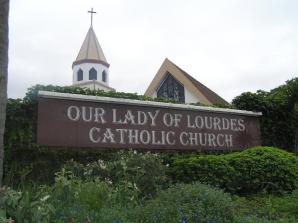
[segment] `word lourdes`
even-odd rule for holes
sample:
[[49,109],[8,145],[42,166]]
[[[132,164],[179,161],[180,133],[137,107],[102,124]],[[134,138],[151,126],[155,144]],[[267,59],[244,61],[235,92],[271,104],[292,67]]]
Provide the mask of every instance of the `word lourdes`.
[[[246,130],[244,120],[240,118],[227,118],[223,117],[198,115],[192,116],[188,114],[161,112],[159,109],[151,111],[143,111],[139,110],[135,111],[128,109],[125,111],[120,112],[115,108],[108,110],[100,107],[72,106],[67,107],[67,118],[71,121],[76,122],[81,121],[95,124],[89,129],[89,140],[93,143],[123,144],[140,145],[158,145],[162,146],[180,144],[183,146],[197,146],[220,147],[233,147],[233,134],[223,134],[222,131],[228,130],[238,132],[242,132]],[[178,136],[175,129],[180,129],[182,124],[186,126],[187,131],[178,132]],[[151,130],[137,128],[137,126],[149,126]],[[219,133],[208,133],[208,130],[215,130]],[[118,128],[111,128],[111,124],[116,126]]]

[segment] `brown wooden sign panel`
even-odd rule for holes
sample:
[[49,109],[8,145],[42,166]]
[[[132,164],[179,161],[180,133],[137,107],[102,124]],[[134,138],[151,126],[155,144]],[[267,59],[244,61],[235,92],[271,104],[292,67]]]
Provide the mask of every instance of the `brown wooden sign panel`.
[[126,103],[119,99],[119,102],[100,101],[81,100],[64,97],[64,98],[43,96],[39,98],[38,113],[38,144],[50,146],[106,148],[126,148],[147,149],[202,150],[240,150],[261,144],[259,122],[257,115],[250,115],[233,113],[229,110],[220,112],[212,110],[212,108],[208,111],[192,109],[188,109],[184,106],[171,108],[156,105],[150,106],[146,104]]

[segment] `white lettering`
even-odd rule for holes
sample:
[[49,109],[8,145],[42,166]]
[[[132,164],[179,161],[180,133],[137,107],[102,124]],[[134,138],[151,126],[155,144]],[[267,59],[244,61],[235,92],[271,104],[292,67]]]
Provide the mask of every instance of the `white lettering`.
[[145,130],[142,130],[140,133],[140,141],[144,144],[146,145],[150,143],[150,139],[151,140],[149,131]]
[[245,131],[244,119],[243,121],[243,119],[239,119],[238,122],[239,127],[238,130],[241,131]]
[[196,116],[195,121],[195,123],[196,127],[200,129],[204,127],[204,119],[200,116]]
[[[70,106],[67,110],[67,115],[70,120],[74,121],[78,121],[80,117],[80,111],[78,107],[76,106]],[[74,115],[73,117],[73,113],[75,113]]]
[[116,129],[116,132],[120,132],[120,142],[118,143],[122,144],[125,144],[124,137],[124,133],[128,132],[127,131],[127,129]]
[[125,118],[123,122],[123,123],[127,124],[128,123],[132,123],[130,124],[135,125],[136,124],[134,118],[135,120],[135,116],[133,115],[131,110],[127,110],[126,115],[125,113]]
[[103,133],[104,137],[102,141],[102,142],[107,143],[105,142],[110,141],[110,143],[115,143],[114,135],[111,130],[110,128],[107,128],[104,134]]
[[187,127],[190,128],[195,128],[194,124],[192,124],[190,119],[190,115],[187,115]]
[[230,128],[230,124],[228,119],[226,118],[222,118],[223,125],[222,128],[224,130],[228,130]]
[[99,143],[101,138],[99,136],[95,139],[94,135],[95,133],[99,133],[100,132],[100,128],[94,127],[90,129],[89,134],[89,138],[91,142],[95,143]]
[[[166,136],[166,140],[169,145],[174,145],[175,143],[175,138],[174,140],[175,132],[171,131],[170,131],[168,132],[167,132]],[[170,138],[172,135],[172,141]]]
[[179,124],[181,120],[182,114],[174,114],[174,124],[175,122],[174,126],[176,127],[179,127]]
[[209,135],[208,133],[208,142],[209,146],[213,146],[212,147],[216,146],[215,138],[216,140],[215,134],[210,133]]
[[105,115],[105,110],[102,108],[95,108],[94,117],[94,121],[100,123],[104,124],[105,123],[106,123],[105,119],[103,117],[104,113]]
[[161,110],[156,110],[154,114],[154,115],[150,112],[148,112],[149,115],[151,119],[151,126],[156,126],[156,121],[155,123],[158,114],[160,111]]
[[173,121],[173,116],[169,113],[165,113],[163,117],[163,121],[166,126],[169,127],[173,125],[174,119]]
[[87,108],[84,106],[82,106],[82,115],[83,121],[87,122],[91,122],[92,120],[93,107],[88,107],[89,109],[89,116],[88,114],[89,118],[85,117],[87,116],[86,113],[87,113],[86,110]]
[[140,131],[136,130],[129,129],[128,133],[129,143],[132,144],[139,144],[138,137],[138,132]]
[[112,109],[113,117],[112,122],[116,124],[122,124],[124,123],[120,120],[117,120],[117,109]]
[[232,119],[230,120],[231,122],[231,130],[236,131],[238,130],[236,126],[237,126],[236,122],[238,121],[236,119]]
[[214,130],[221,130],[220,123],[221,122],[220,118],[216,117],[214,117],[213,122],[213,126]]
[[145,125],[147,123],[148,119],[146,113],[142,111],[138,111],[137,114],[138,114],[137,118],[138,116],[138,124],[141,125]]
[[181,132],[180,137],[180,142],[183,146],[187,146],[189,143],[188,138],[187,140],[188,135],[187,132]]
[[231,139],[233,139],[232,136],[233,135],[225,135],[225,142],[228,147],[233,147],[233,140]]
[[217,137],[216,141],[218,145],[222,147],[223,146],[225,145],[224,136],[223,134],[218,134]]

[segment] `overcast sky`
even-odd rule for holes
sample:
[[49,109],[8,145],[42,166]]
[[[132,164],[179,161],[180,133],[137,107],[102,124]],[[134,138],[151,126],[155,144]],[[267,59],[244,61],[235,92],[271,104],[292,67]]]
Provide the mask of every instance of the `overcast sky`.
[[259,89],[269,90],[282,84],[287,80],[298,76],[298,0],[292,0],[112,0],[11,0],[10,11],[10,32],[8,96],[14,98],[23,97],[27,89],[35,84],[72,85],[72,71],[71,66],[77,55],[90,25],[90,16],[87,12],[92,6],[97,13],[94,18],[93,26],[110,66],[110,86],[118,91],[144,93],[163,61],[166,57],[201,82],[229,101],[243,92],[248,91],[254,92]]

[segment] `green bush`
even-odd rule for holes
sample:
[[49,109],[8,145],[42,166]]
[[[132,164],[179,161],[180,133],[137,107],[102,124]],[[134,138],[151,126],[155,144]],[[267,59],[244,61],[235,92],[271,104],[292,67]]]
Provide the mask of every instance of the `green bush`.
[[237,152],[229,154],[217,155],[191,155],[187,157],[174,157],[169,169],[169,173],[175,182],[187,182],[198,181],[223,188],[227,191],[235,193],[248,194],[260,192],[279,193],[291,191],[297,188],[298,172],[298,158],[294,155],[285,151],[270,147],[255,147],[241,152]]
[[101,160],[89,163],[86,165],[73,161],[68,161],[63,167],[66,171],[70,171],[77,177],[84,180],[91,180],[96,177],[104,181],[110,182],[120,190],[123,190],[124,193],[129,193],[129,191],[133,191],[132,197],[137,189],[138,193],[138,196],[144,198],[153,196],[157,190],[164,188],[168,185],[168,179],[166,175],[166,166],[162,164],[162,160],[158,154],[153,154],[149,152],[139,152],[130,150],[128,151],[120,151],[115,154],[115,159],[107,161]]
[[198,183],[192,184],[181,184],[175,185],[164,191],[160,191],[157,195],[156,198],[148,202],[143,206],[139,206],[134,210],[132,215],[134,220],[133,222],[155,223],[164,222],[174,223],[179,222],[194,222],[198,223],[213,222],[219,222],[223,223],[228,222],[233,222],[234,218],[234,206],[231,197],[220,190],[209,187],[209,186]]

